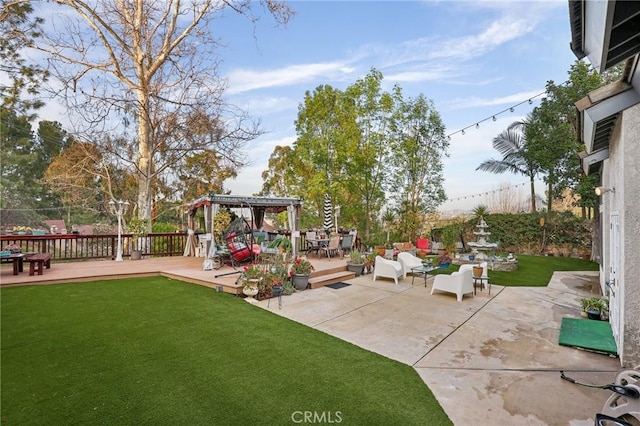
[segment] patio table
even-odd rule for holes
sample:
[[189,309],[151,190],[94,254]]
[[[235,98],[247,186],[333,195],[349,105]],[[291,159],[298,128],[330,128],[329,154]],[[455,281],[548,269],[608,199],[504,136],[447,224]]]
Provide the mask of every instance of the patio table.
[[0,257],[1,261],[4,263],[9,263],[9,261],[13,263],[13,275],[18,275],[19,272],[23,272],[23,267],[25,254],[21,253],[12,253],[11,255],[5,256]]
[[422,274],[424,278],[424,284],[425,288],[427,285],[428,273],[438,269],[440,268],[429,265],[424,265],[424,264],[419,266],[413,267],[411,268],[412,274],[412,286],[414,283],[414,281],[416,274]]

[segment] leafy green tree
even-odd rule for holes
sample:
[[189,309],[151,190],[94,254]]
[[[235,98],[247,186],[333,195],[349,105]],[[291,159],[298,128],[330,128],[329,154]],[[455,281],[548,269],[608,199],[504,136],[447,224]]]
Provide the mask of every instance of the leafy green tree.
[[276,146],[268,161],[268,169],[262,173],[263,185],[260,194],[266,196],[274,196],[285,197],[290,196],[286,182],[286,173],[291,160],[292,148],[289,146]]
[[400,215],[400,230],[413,241],[421,229],[424,215],[436,209],[445,199],[442,159],[447,153],[449,143],[444,134],[445,127],[432,102],[422,95],[404,100],[400,87],[395,87],[393,95],[397,107],[390,130],[392,135],[391,154],[386,165],[390,168],[390,177],[388,181],[388,189]]
[[38,64],[29,64],[21,55],[22,49],[33,44],[41,35],[41,26],[44,22],[42,18],[33,17],[33,9],[30,2],[4,2],[0,12],[0,57],[0,71],[11,79],[10,85],[0,84],[0,92],[2,99],[2,107],[13,109],[16,114],[28,114],[32,110],[37,109],[43,106],[43,102],[37,98],[41,84],[48,79],[48,71]]
[[17,110],[3,107],[0,110],[0,147],[2,158],[0,162],[0,205],[1,221],[3,225],[32,223],[38,219],[35,212],[36,204],[36,198],[32,192],[35,181],[33,176],[30,172],[37,156],[33,153],[33,140],[31,126],[28,116],[15,114]]
[[384,76],[378,70],[372,69],[364,78],[357,81],[346,89],[346,94],[355,107],[356,121],[356,137],[352,140],[353,144],[348,147],[348,160],[345,165],[345,184],[342,193],[342,205],[346,207],[345,211],[352,219],[353,224],[358,224],[364,231],[363,235],[366,240],[370,240],[373,224],[385,200],[384,187],[388,172],[385,166],[390,152],[390,134],[391,120],[394,108],[394,100],[391,94],[382,91],[381,84]]
[[493,139],[493,147],[502,155],[502,159],[493,159],[485,160],[475,169],[498,174],[509,172],[516,174],[521,174],[529,177],[530,182],[531,212],[536,212],[535,178],[540,170],[536,162],[527,153],[528,146],[526,136],[526,130],[530,121],[530,118],[512,123],[509,127]]
[[[581,187],[583,197],[587,195],[586,186],[587,182],[579,183],[585,178],[581,170],[578,154],[582,149],[577,136],[578,123],[574,104],[589,93],[602,85],[603,81],[601,75],[591,68],[585,62],[577,61],[570,67],[568,83],[556,85],[553,81],[549,81],[546,86],[547,96],[532,112],[529,123],[526,128],[527,150],[527,159],[538,165],[544,174],[548,189],[547,210],[551,211],[553,199],[562,197],[563,192],[567,187],[575,192]],[[590,203],[588,195],[582,203]]]
[[300,107],[295,124],[298,137],[293,146],[293,153],[289,156],[288,171],[285,179],[292,195],[300,196],[305,199],[305,204],[317,219],[316,225],[321,220],[325,193],[330,194],[333,206],[338,204],[336,195],[343,184],[349,148],[354,142],[355,130],[354,108],[343,92],[328,85],[318,86],[313,92],[306,92],[303,104]]

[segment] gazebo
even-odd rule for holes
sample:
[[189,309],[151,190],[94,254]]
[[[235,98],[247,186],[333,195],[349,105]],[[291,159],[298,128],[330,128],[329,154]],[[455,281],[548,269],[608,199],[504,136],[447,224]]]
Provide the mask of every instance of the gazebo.
[[294,257],[298,255],[300,238],[299,225],[300,212],[302,205],[301,199],[295,198],[230,195],[223,195],[210,193],[193,201],[187,206],[188,220],[188,238],[183,256],[195,256],[197,244],[194,220],[196,213],[200,207],[204,209],[205,230],[211,242],[207,247],[206,258],[211,258],[215,253],[216,244],[213,231],[213,219],[221,206],[232,208],[250,209],[252,218],[251,222],[258,229],[262,228],[265,213],[276,213],[287,211]]

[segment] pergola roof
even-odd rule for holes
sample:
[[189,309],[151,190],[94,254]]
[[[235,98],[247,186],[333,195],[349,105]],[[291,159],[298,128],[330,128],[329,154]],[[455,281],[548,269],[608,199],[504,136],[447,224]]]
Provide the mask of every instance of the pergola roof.
[[291,205],[300,207],[302,204],[302,200],[297,198],[273,197],[250,196],[234,195],[222,195],[210,193],[193,201],[188,205],[187,210],[192,211],[206,205],[210,205],[215,204],[232,208],[264,208],[264,211],[270,213],[278,213],[287,210],[287,207]]

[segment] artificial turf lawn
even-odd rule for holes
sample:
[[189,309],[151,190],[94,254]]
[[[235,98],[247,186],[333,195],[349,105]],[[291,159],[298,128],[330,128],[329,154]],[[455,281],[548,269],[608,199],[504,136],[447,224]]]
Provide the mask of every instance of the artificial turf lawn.
[[100,424],[274,425],[299,423],[306,411],[327,423],[379,425],[435,425],[451,423],[430,391],[412,368],[253,306],[238,298],[203,287],[161,277],[153,277],[75,284],[5,288],[1,295],[1,415],[3,424]]
[[[599,267],[597,263],[591,261],[578,258],[562,257],[551,257],[528,255],[517,255],[518,263],[518,269],[514,271],[487,271],[492,284],[507,286],[533,286],[542,287],[547,286],[555,270],[556,271],[597,271]],[[439,269],[430,273],[430,275],[439,274],[450,274],[459,269],[459,266],[453,264],[447,269]]]

